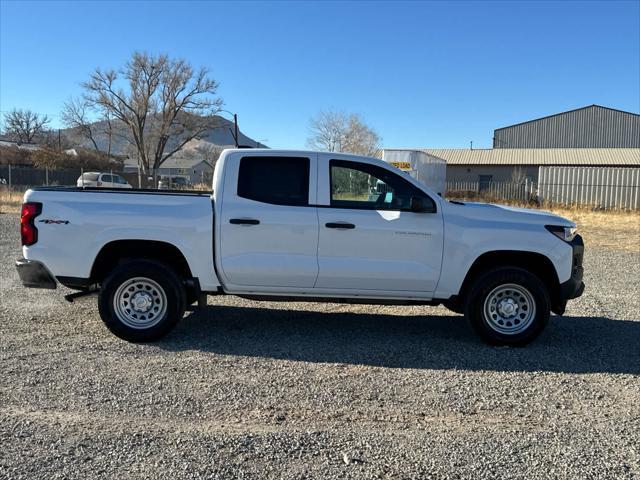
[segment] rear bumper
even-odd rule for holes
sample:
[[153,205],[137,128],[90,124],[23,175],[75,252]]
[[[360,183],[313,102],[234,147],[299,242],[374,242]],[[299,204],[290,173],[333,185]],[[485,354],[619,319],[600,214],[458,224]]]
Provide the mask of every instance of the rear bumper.
[[22,258],[16,261],[16,267],[22,283],[25,287],[33,288],[56,289],[57,283],[53,276],[41,262],[29,260]]
[[560,285],[560,295],[562,300],[564,301],[580,297],[583,293],[585,286],[583,280],[583,266],[584,244],[581,235],[577,235],[570,243],[573,251],[572,256],[572,270],[570,279]]

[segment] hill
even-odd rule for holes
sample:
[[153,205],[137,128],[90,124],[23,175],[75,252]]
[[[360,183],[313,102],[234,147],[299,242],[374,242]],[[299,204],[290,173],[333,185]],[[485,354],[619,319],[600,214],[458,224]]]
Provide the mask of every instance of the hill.
[[[229,147],[235,144],[233,133],[234,127],[233,122],[217,115],[213,117],[215,126],[204,133],[196,142],[200,145],[209,143],[221,147]],[[111,154],[126,156],[132,153],[130,144],[127,139],[129,131],[121,121],[113,121],[112,125],[114,130],[111,141]],[[92,129],[95,133],[95,139],[99,149],[104,152],[108,151],[109,140],[106,121],[99,121],[91,124]],[[65,129],[61,132],[73,146],[93,148],[92,142],[75,129]],[[249,137],[239,130],[239,145],[253,147],[265,147],[267,146]],[[167,150],[171,149],[181,137],[180,136],[172,138],[167,146]]]

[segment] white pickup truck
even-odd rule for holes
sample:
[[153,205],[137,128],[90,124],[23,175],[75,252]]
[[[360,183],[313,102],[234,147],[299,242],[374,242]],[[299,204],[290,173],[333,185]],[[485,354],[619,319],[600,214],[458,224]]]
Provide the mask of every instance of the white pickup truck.
[[50,187],[33,188],[25,193],[21,217],[23,258],[17,261],[18,274],[26,287],[55,288],[58,283],[79,291],[66,297],[97,293],[99,312],[106,326],[117,336],[130,341],[153,341],[168,333],[183,316],[186,309],[206,304],[206,295],[235,295],[258,300],[297,300],[381,304],[444,305],[454,312],[463,313],[482,339],[492,344],[523,345],[537,336],[548,322],[551,311],[562,315],[568,300],[583,294],[583,243],[574,223],[550,213],[488,204],[448,202],[407,174],[380,160],[343,154],[294,151],[232,149],[223,151],[214,171],[213,192],[171,192]]

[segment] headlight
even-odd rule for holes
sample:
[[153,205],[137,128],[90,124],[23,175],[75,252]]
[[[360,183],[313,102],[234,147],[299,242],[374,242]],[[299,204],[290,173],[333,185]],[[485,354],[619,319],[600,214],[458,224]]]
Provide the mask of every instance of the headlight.
[[575,237],[577,233],[577,227],[567,227],[548,225],[544,227],[550,232],[555,235],[562,240],[567,242],[571,242]]

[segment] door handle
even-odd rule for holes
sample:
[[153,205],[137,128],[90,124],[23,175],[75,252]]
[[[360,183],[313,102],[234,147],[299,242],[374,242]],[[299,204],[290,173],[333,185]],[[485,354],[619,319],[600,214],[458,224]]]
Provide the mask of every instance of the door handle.
[[341,229],[355,229],[356,226],[354,224],[345,222],[330,222],[325,224],[326,228]]
[[231,224],[238,225],[257,225],[261,222],[260,221],[256,219],[249,219],[241,218],[243,219],[234,218],[230,219],[229,223]]

